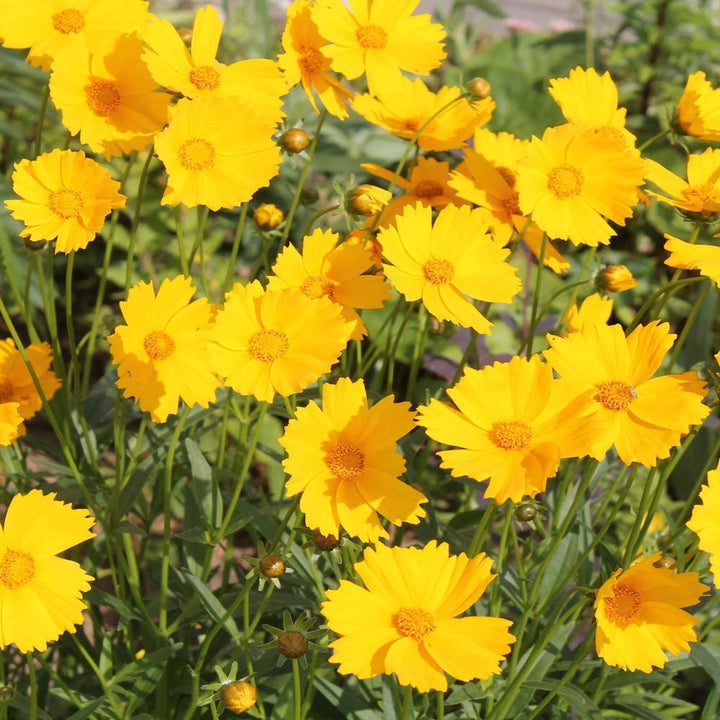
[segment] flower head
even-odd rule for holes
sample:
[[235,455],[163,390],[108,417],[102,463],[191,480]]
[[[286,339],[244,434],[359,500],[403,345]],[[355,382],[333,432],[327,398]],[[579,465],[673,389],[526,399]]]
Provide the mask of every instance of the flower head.
[[684,90],[678,105],[677,120],[680,127],[686,134],[705,141],[715,142],[720,140],[720,89],[713,88],[704,71],[697,71],[689,76]]
[[18,410],[19,404],[15,402],[8,402],[0,400],[0,446],[6,446],[12,444],[18,437],[21,433],[23,419]]
[[258,696],[256,688],[246,681],[235,681],[225,685],[222,690],[221,695],[223,706],[231,712],[238,714],[245,712],[254,706],[257,702]]
[[478,616],[456,617],[475,604],[495,576],[491,572],[492,561],[482,553],[471,559],[464,554],[450,555],[448,544],[432,541],[423,548],[388,547],[382,544],[365,548],[363,560],[354,566],[365,587],[341,579],[339,589],[327,591],[322,610],[330,630],[342,636],[328,646],[335,651],[330,660],[341,674],[352,674],[362,679],[395,673],[400,684],[417,688],[421,692],[447,689],[446,673],[461,681],[483,680],[500,673],[500,665],[516,638],[508,632],[511,621],[501,618]]
[[576,332],[581,330],[585,324],[601,323],[606,324],[611,316],[613,307],[613,300],[609,297],[594,293],[583,300],[579,310],[575,302],[572,303],[566,315],[565,322],[568,332]]
[[720,286],[720,247],[703,244],[691,244],[667,234],[663,237],[667,240],[663,248],[671,254],[664,262],[670,267],[688,270],[699,270],[701,274],[713,280],[716,284]]
[[678,573],[671,569],[655,565],[661,556],[659,552],[638,562],[627,570],[616,570],[597,592],[595,603],[596,635],[596,652],[607,664],[631,671],[652,672],[653,667],[663,668],[667,660],[666,651],[673,655],[690,649],[689,643],[696,640],[694,616],[682,609],[696,604],[708,588],[698,581],[698,574],[693,572]]
[[56,239],[55,253],[84,249],[101,230],[107,216],[112,209],[125,207],[126,198],[119,191],[120,183],[113,180],[107,170],[91,159],[86,157],[84,152],[55,149],[32,160],[23,160],[16,164],[13,176],[13,188],[21,199],[5,201],[14,218],[24,223],[25,227],[20,233],[20,237],[27,237],[33,242]]
[[605,292],[612,293],[624,292],[624,291],[635,288],[639,284],[628,267],[620,264],[605,266],[598,274],[595,279],[596,286]]
[[64,631],[75,632],[75,626],[82,622],[82,612],[85,607],[80,594],[90,588],[89,581],[93,579],[76,562],[56,557],[56,554],[95,536],[91,529],[94,521],[85,510],[76,509],[56,499],[56,493],[43,494],[40,490],[33,490],[26,494],[13,496],[7,510],[4,523],[0,530],[0,613],[4,621],[0,624],[0,649],[12,643],[23,653],[33,650],[45,651],[48,642],[56,641]]
[[710,554],[710,568],[714,578],[714,583],[716,587],[720,584],[720,524],[717,519],[720,515],[720,463],[716,468],[710,471],[707,476],[707,484],[702,487],[699,497],[701,503],[694,506],[690,520],[687,523],[687,527],[699,536],[699,548]]

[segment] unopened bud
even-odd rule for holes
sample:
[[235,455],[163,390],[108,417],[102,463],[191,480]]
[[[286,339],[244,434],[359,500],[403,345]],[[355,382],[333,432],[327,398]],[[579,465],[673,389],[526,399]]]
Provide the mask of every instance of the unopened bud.
[[478,99],[482,100],[490,96],[491,92],[491,87],[489,82],[485,79],[481,77],[476,77],[469,81],[468,86],[469,91]]
[[286,564],[282,557],[270,554],[263,557],[260,562],[260,569],[263,575],[269,578],[279,578],[286,572]]
[[310,185],[305,185],[302,189],[300,194],[300,198],[301,202],[305,205],[311,205],[317,202],[319,198],[319,193],[316,188]]
[[392,196],[390,192],[379,187],[367,184],[362,184],[352,189],[348,196],[348,203],[350,212],[359,215],[369,217],[377,214],[388,204]]
[[183,27],[178,29],[178,33],[185,44],[189,46],[191,44],[192,36],[192,28]]
[[534,503],[525,501],[519,504],[515,510],[515,516],[517,520],[524,522],[530,522],[537,516],[537,509]]
[[24,244],[27,249],[33,251],[38,251],[43,249],[48,242],[44,240],[34,241],[26,238],[24,241]]
[[596,279],[596,283],[599,289],[608,292],[620,292],[631,289],[637,286],[638,282],[634,277],[629,269],[624,265],[611,265],[604,268],[598,275]]
[[299,128],[292,128],[283,133],[280,139],[280,143],[284,150],[294,154],[299,153],[306,149],[310,143],[310,137],[307,132]]
[[243,681],[239,681],[226,685],[222,691],[222,701],[225,708],[236,714],[242,713],[253,707],[257,701],[257,692],[254,686],[249,683]]
[[317,548],[322,551],[330,551],[340,544],[339,538],[331,534],[327,535],[322,534],[317,528],[313,533],[312,540]]
[[296,659],[302,656],[307,652],[309,645],[307,638],[302,633],[295,631],[285,631],[279,636],[277,644],[278,650],[284,656],[292,659]]
[[272,229],[278,226],[283,221],[284,217],[282,210],[273,204],[266,203],[258,206],[253,213],[253,217],[256,223],[260,228],[267,229]]
[[652,564],[658,568],[663,568],[671,570],[675,570],[677,566],[677,561],[672,556],[664,555]]

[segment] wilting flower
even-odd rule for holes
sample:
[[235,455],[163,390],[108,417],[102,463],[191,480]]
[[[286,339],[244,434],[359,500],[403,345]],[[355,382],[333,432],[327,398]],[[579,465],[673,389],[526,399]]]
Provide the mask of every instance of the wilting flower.
[[611,316],[613,305],[613,300],[608,297],[595,293],[584,299],[579,309],[574,301],[568,310],[565,318],[565,322],[568,332],[576,332],[581,330],[585,324],[592,324],[597,323],[606,324]]
[[373,542],[389,536],[377,515],[387,518],[394,526],[407,522],[415,525],[426,513],[420,506],[428,500],[423,494],[397,479],[405,470],[405,460],[397,451],[397,441],[412,430],[414,414],[407,402],[395,403],[392,396],[387,396],[369,408],[363,379],[354,382],[342,377],[335,385],[323,384],[321,409],[314,401],[296,411],[296,419],[291,419],[280,442],[289,455],[282,463],[289,477],[285,488],[289,497],[302,493],[300,508],[305,514],[307,527],[316,528],[323,534],[339,536],[340,529],[364,542]]
[[168,185],[160,203],[176,206],[181,203],[189,207],[204,205],[215,211],[221,208],[232,208],[248,201],[259,188],[267,186],[272,178],[277,175],[281,159],[280,149],[272,139],[276,120],[252,112],[249,105],[237,99],[203,96],[193,100],[183,99],[173,108],[170,125],[156,137],[156,152],[168,171]]
[[338,359],[347,343],[353,327],[343,319],[341,307],[326,297],[312,299],[295,288],[265,292],[258,281],[245,286],[236,283],[216,317],[207,357],[212,368],[225,379],[226,385],[242,395],[254,395],[258,400],[272,402],[276,392],[285,397],[300,392],[327,372]]
[[685,133],[705,141],[715,142],[720,140],[720,89],[713,88],[703,71],[697,71],[689,76],[683,93],[679,101],[677,117],[678,124]]
[[429,437],[444,444],[462,448],[438,452],[442,460],[441,467],[450,469],[454,477],[468,476],[480,482],[490,480],[484,495],[501,503],[509,499],[517,503],[525,496],[532,497],[545,490],[547,479],[556,475],[561,458],[582,455],[590,442],[589,431],[577,420],[584,405],[561,392],[560,385],[553,378],[552,368],[536,356],[526,359],[515,356],[507,363],[498,362],[478,370],[467,368],[458,384],[447,391],[457,409],[432,398],[428,406],[420,406],[418,423],[425,428]]
[[699,536],[698,548],[710,554],[710,567],[716,587],[720,585],[720,524],[717,520],[720,516],[720,464],[709,472],[707,478],[707,484],[702,487],[699,497],[701,504],[695,505],[690,519],[687,523],[687,527]]
[[343,243],[337,246],[338,235],[329,230],[316,229],[310,236],[306,236],[302,242],[302,254],[292,245],[286,246],[277,258],[268,282],[268,290],[278,290],[289,287],[299,288],[308,298],[317,298],[325,296],[342,307],[343,318],[353,326],[352,339],[360,339],[367,334],[367,330],[356,309],[380,308],[390,296],[389,286],[381,274],[365,274],[373,265],[373,256],[359,244]]
[[64,631],[75,632],[75,626],[82,622],[82,612],[86,607],[81,594],[90,588],[89,581],[93,579],[76,562],[56,557],[57,553],[95,536],[91,529],[94,522],[85,509],[76,509],[56,499],[56,493],[43,494],[40,490],[33,490],[25,495],[14,495],[8,507],[3,527],[0,527],[0,611],[3,621],[0,625],[0,649],[14,643],[22,653],[34,650],[45,651],[48,642],[56,641]]
[[607,266],[600,271],[595,279],[596,286],[607,292],[612,292],[616,293],[635,288],[639,284],[628,267],[624,265],[616,265]]
[[365,73],[369,92],[374,95],[388,89],[396,79],[401,77],[401,69],[427,76],[446,56],[442,42],[446,34],[441,24],[431,22],[430,14],[412,15],[420,0],[407,0],[399,5],[396,0],[356,0],[349,9],[341,0],[321,0],[312,6],[312,18],[320,34],[329,44],[322,47],[321,52],[330,59],[332,69],[351,80]]
[[690,642],[697,640],[694,628],[697,620],[682,608],[695,606],[709,588],[698,581],[698,572],[679,572],[656,565],[662,554],[658,552],[638,562],[627,570],[616,570],[597,592],[595,603],[596,633],[596,652],[607,664],[631,671],[652,672],[653,667],[663,668],[667,661],[666,651],[673,655],[690,650]]
[[665,260],[665,264],[671,267],[688,270],[699,270],[701,274],[713,280],[716,284],[720,286],[720,247],[703,244],[691,244],[667,234],[663,237],[667,240],[664,247],[671,255]]
[[32,160],[23,160],[16,164],[12,179],[14,190],[22,199],[4,201],[13,217],[26,225],[19,236],[27,237],[33,242],[56,239],[55,253],[84,249],[102,228],[106,218],[112,209],[125,207],[126,198],[119,191],[120,183],[113,180],[107,170],[91,159],[86,157],[84,152],[55,149]]
[[544,355],[566,384],[566,392],[575,396],[584,393],[591,401],[580,422],[594,428],[595,437],[589,454],[601,460],[613,444],[621,460],[628,465],[636,461],[651,468],[660,459],[668,457],[671,450],[692,427],[708,415],[709,409],[702,401],[706,393],[703,381],[693,371],[653,377],[676,338],[669,330],[668,324],[655,321],[647,325],[640,325],[626,338],[620,325],[586,324],[580,330],[564,338],[548,335],[549,348]]
[[515,274],[515,269],[505,261],[510,252],[487,235],[487,228],[479,210],[449,205],[441,210],[433,225],[431,208],[418,203],[414,206],[409,206],[396,218],[395,225],[380,229],[379,238],[384,257],[390,263],[383,266],[387,276],[395,288],[410,301],[421,300],[429,312],[439,320],[449,320],[464,327],[471,327],[481,334],[488,334],[492,325],[475,307],[467,297],[491,302],[508,303],[520,289],[520,281]]
[[366,547],[363,560],[354,566],[365,588],[343,579],[337,590],[328,590],[322,608],[329,629],[342,636],[328,645],[335,652],[330,658],[341,674],[351,674],[363,679],[394,673],[401,685],[412,686],[422,692],[447,690],[446,672],[460,681],[483,680],[500,673],[500,665],[516,638],[508,632],[511,622],[502,618],[479,616],[456,617],[475,604],[495,576],[491,572],[492,561],[482,553],[471,559],[464,554],[450,555],[448,545],[433,540],[422,549],[384,546]]
[[219,381],[208,366],[207,353],[212,317],[212,311],[207,299],[203,298],[190,302],[195,291],[190,278],[179,276],[163,281],[156,295],[151,283],[142,282],[130,289],[127,301],[121,302],[120,308],[127,325],[119,325],[108,339],[114,364],[118,366],[118,386],[126,397],[133,397],[144,411],[149,411],[154,422],[165,422],[169,415],[177,413],[180,398],[189,406],[196,404],[206,408],[214,400]]

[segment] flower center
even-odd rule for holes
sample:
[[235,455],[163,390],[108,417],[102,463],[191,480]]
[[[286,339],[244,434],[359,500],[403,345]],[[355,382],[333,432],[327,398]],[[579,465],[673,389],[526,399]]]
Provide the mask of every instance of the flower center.
[[184,168],[191,171],[201,171],[213,167],[215,160],[215,150],[213,145],[209,141],[199,138],[191,138],[183,143],[180,147],[178,153],[179,159]]
[[413,194],[417,197],[423,199],[430,199],[443,196],[444,186],[438,182],[430,180],[422,180],[414,187]]
[[264,330],[255,333],[249,338],[248,345],[248,352],[251,358],[267,363],[271,363],[285,355],[289,348],[289,342],[286,334],[282,332],[274,330]]
[[619,381],[607,381],[596,385],[598,392],[593,399],[599,402],[606,408],[610,410],[625,410],[637,396],[635,389],[626,383]]
[[143,344],[146,352],[152,360],[163,360],[170,356],[176,349],[175,343],[172,337],[164,331],[152,331],[144,337]]
[[6,403],[11,401],[13,397],[13,385],[10,379],[4,376],[0,376],[0,404]]
[[334,476],[339,479],[346,480],[354,480],[360,475],[365,465],[365,455],[359,448],[352,444],[340,441],[336,445],[325,457],[326,464]]
[[65,189],[60,189],[51,193],[48,199],[48,206],[51,211],[58,216],[65,219],[73,218],[78,216],[84,207],[85,203],[80,192],[75,190]]
[[208,66],[201,66],[191,69],[189,77],[190,81],[194,86],[200,90],[214,90],[218,88],[220,84],[220,74],[215,68]]
[[324,296],[328,296],[332,301],[334,292],[334,284],[331,282],[319,276],[309,276],[303,283],[301,287],[302,292],[308,297],[313,299],[317,299]]
[[498,447],[508,450],[520,450],[526,448],[532,439],[533,435],[532,428],[523,421],[515,420],[510,421],[504,421],[493,424],[489,432],[489,439]]
[[301,55],[298,62],[304,72],[311,74],[320,71],[324,66],[324,57],[318,49],[310,47],[304,50]]
[[454,266],[447,259],[439,259],[433,258],[424,264],[422,268],[423,274],[426,280],[434,285],[447,284],[453,279],[455,273]]
[[516,176],[514,172],[510,169],[504,166],[499,166],[495,168],[497,171],[503,178],[506,182],[510,188],[514,188],[516,183]]
[[119,106],[121,101],[121,97],[116,82],[112,80],[100,78],[91,78],[90,83],[84,87],[87,105],[94,114],[101,117],[106,117],[112,114]]
[[392,622],[396,629],[402,636],[409,637],[420,640],[435,629],[434,619],[431,613],[421,608],[402,608],[392,616]]
[[581,193],[585,179],[584,175],[580,169],[569,165],[562,165],[552,169],[548,175],[547,186],[550,191],[559,199],[563,199],[576,196]]
[[636,590],[622,583],[618,583],[614,588],[614,597],[608,597],[604,598],[607,615],[611,621],[622,623],[628,623],[635,619],[638,613],[642,600],[640,593]]
[[511,195],[502,199],[502,204],[507,214],[512,215],[522,215],[519,205],[519,195],[517,192],[513,192]]
[[419,128],[421,124],[420,120],[414,119],[408,119],[404,121],[404,128],[411,133],[415,133]]
[[376,25],[367,25],[358,27],[356,33],[356,37],[360,45],[367,49],[381,49],[386,47],[388,39],[386,31],[382,28]]
[[81,31],[86,23],[82,12],[74,8],[68,8],[53,14],[52,19],[53,25],[56,30],[64,34],[77,33]]
[[14,590],[25,585],[35,577],[35,562],[32,556],[27,553],[8,549],[0,563],[0,583],[11,590]]
[[700,185],[693,185],[688,187],[682,191],[683,198],[689,203],[694,205],[696,210],[701,211],[705,210],[705,205],[720,203],[720,194],[714,184],[707,183]]

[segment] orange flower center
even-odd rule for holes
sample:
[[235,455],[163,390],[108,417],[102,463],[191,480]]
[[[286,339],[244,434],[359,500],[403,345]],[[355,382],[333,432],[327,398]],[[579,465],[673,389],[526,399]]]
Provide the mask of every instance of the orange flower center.
[[248,344],[248,352],[251,358],[267,363],[271,363],[285,355],[290,347],[288,338],[286,334],[282,332],[274,330],[263,330],[253,334],[249,339]]
[[513,192],[510,196],[502,199],[502,204],[507,214],[512,215],[522,215],[519,205],[519,195],[517,192]]
[[202,171],[213,167],[215,162],[215,150],[213,145],[209,141],[199,138],[192,138],[183,142],[178,151],[179,161],[185,169],[192,171]]
[[13,385],[10,379],[4,376],[0,376],[0,404],[6,403],[11,401],[13,397],[14,390]]
[[503,166],[499,166],[495,168],[497,171],[503,178],[511,189],[516,185],[516,176],[514,172],[510,169]]
[[434,285],[447,284],[453,279],[455,272],[454,266],[447,259],[439,259],[433,258],[424,264],[422,268],[423,275],[427,281]]
[[144,337],[143,344],[147,354],[153,360],[163,360],[170,356],[176,349],[175,343],[172,337],[164,331],[152,331]]
[[322,53],[317,48],[310,47],[303,51],[298,61],[302,71],[311,74],[320,71],[324,66],[325,59]]
[[350,443],[340,441],[335,446],[325,457],[325,461],[327,466],[336,478],[344,480],[354,480],[360,475],[365,465],[365,454],[356,446]]
[[393,615],[392,620],[393,624],[397,630],[402,636],[414,638],[416,640],[420,640],[435,629],[434,619],[431,613],[424,609],[420,608],[403,608]]
[[80,192],[75,190],[63,189],[51,192],[48,201],[48,206],[51,211],[58,216],[64,219],[74,218],[78,216],[84,207],[85,203]]
[[418,130],[421,125],[420,121],[416,119],[409,119],[404,121],[404,128],[408,131],[414,133]]
[[714,184],[707,183],[700,185],[691,185],[682,191],[683,198],[689,203],[693,205],[696,210],[700,211],[704,209],[705,205],[719,203],[720,201],[720,194]]
[[112,114],[119,106],[121,102],[121,96],[116,82],[112,80],[92,77],[88,86],[84,87],[87,105],[94,114],[101,117],[106,117]]
[[215,68],[208,66],[201,66],[191,69],[189,77],[190,81],[194,86],[200,90],[214,90],[218,88],[220,84],[220,74]]
[[8,549],[0,563],[0,583],[9,589],[14,590],[27,584],[35,577],[35,562],[32,556],[27,553]]
[[642,601],[642,597],[638,591],[622,583],[620,583],[614,586],[614,597],[604,597],[606,612],[610,620],[614,622],[625,623],[630,622],[636,618]]
[[356,37],[359,43],[363,48],[370,49],[381,49],[386,47],[388,39],[388,35],[384,29],[376,25],[359,26],[356,32]]
[[68,8],[53,14],[52,19],[53,25],[56,30],[64,34],[77,33],[81,31],[86,23],[82,12],[74,8]]
[[576,196],[581,193],[585,179],[582,171],[578,168],[567,164],[553,168],[548,175],[547,186],[556,198],[563,199]]
[[431,199],[443,196],[444,187],[441,183],[431,180],[422,180],[413,188],[413,194],[417,197],[423,199]]
[[634,388],[627,384],[621,381],[607,381],[596,385],[598,392],[595,396],[594,399],[608,409],[617,411],[624,410],[637,398],[637,394]]
[[515,420],[510,421],[504,421],[493,424],[489,432],[489,439],[498,447],[508,450],[520,450],[526,448],[532,439],[533,435],[532,428],[523,421]]
[[317,299],[324,296],[328,296],[332,301],[334,292],[334,284],[331,282],[319,276],[311,276],[306,278],[301,287],[302,292],[308,297],[313,299]]

